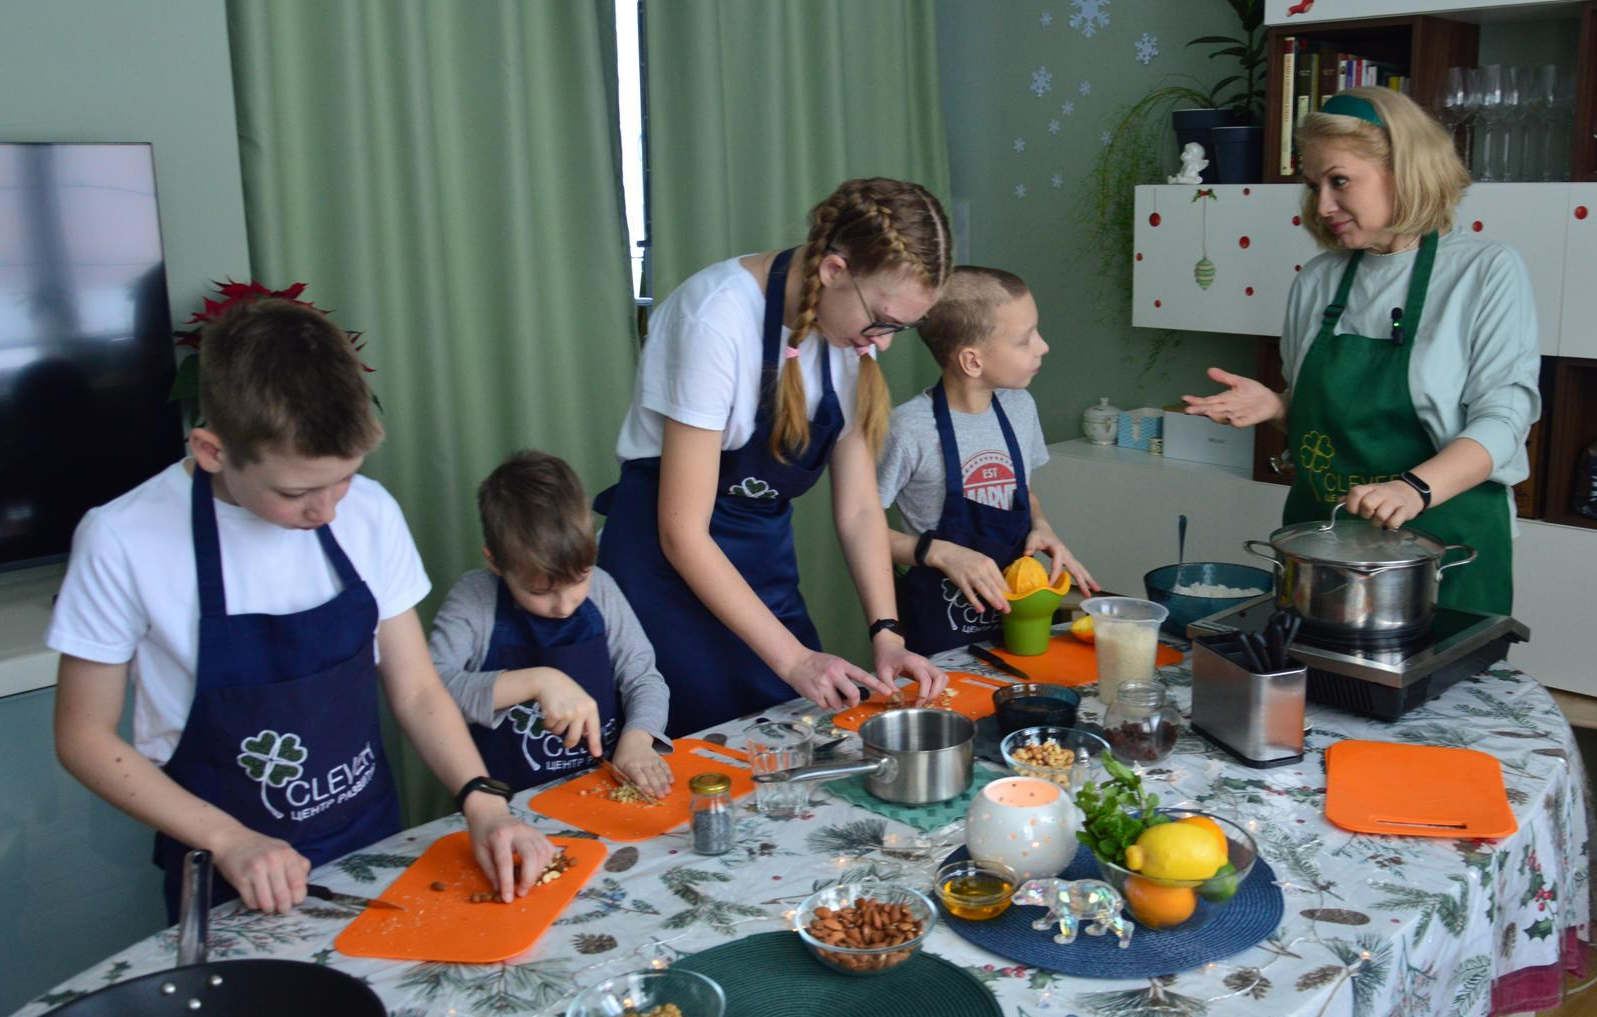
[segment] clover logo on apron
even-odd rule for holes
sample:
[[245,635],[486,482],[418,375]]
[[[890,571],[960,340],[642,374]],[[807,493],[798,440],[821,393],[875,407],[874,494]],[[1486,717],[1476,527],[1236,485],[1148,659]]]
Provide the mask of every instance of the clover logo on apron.
[[281,789],[289,782],[300,777],[310,752],[301,743],[298,735],[291,733],[281,734],[267,728],[252,738],[242,740],[237,761],[251,779],[261,784],[261,801],[275,819],[284,819],[283,813],[273,806],[267,798],[268,787]]
[[285,819],[285,814],[272,804],[267,795],[268,789],[280,789],[291,811],[287,818],[297,822],[305,821],[334,806],[353,799],[366,789],[376,772],[377,755],[369,742],[346,763],[335,764],[324,773],[305,779],[305,766],[310,754],[298,734],[264,729],[255,735],[242,739],[236,760],[250,778],[261,785],[261,802],[274,819]]
[[751,476],[745,478],[737,484],[728,486],[728,494],[758,500],[769,500],[779,498],[780,494],[776,489],[760,478]]
[[963,594],[951,580],[944,578],[941,583],[942,597],[948,605],[947,610],[950,628],[962,632],[970,632],[995,624],[993,613],[985,610],[978,610],[968,603]]

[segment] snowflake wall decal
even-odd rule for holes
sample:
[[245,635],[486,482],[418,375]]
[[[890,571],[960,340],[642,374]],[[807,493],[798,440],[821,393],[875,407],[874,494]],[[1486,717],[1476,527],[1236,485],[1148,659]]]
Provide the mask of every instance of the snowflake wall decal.
[[1016,137],[1012,143],[1012,148],[1015,153],[1021,153],[1025,151],[1026,147],[1026,142],[1024,138],[1020,137]]
[[1101,144],[1106,147],[1110,145],[1112,139],[1110,131],[1105,130],[1101,132],[1100,137]]
[[1069,26],[1082,32],[1085,37],[1091,38],[1099,28],[1107,27],[1111,21],[1107,9],[1112,0],[1071,0],[1071,5],[1074,10],[1069,20]]
[[1041,26],[1046,27],[1050,26],[1052,23],[1053,17],[1050,11],[1043,11],[1038,19]]
[[1056,119],[1053,119],[1048,122],[1048,130],[1050,134],[1058,134],[1061,129],[1060,121]]
[[1017,199],[1025,198],[1027,194],[1027,187],[1023,184],[1017,184],[1014,189],[1014,194]]
[[1082,80],[1078,86],[1078,93],[1083,96],[1089,95],[1091,92],[1091,82],[1087,80]]
[[1031,73],[1031,83],[1029,87],[1033,94],[1040,98],[1051,89],[1053,76],[1045,67],[1041,67]]
[[1068,101],[1068,100],[1061,105],[1060,110],[1063,115],[1070,116],[1075,112],[1075,107],[1073,101]]
[[1064,176],[1060,173],[1054,173],[1050,181],[1053,188],[1062,188],[1064,183]]
[[1139,39],[1133,43],[1136,61],[1145,65],[1149,64],[1153,58],[1159,55],[1158,39],[1145,31]]

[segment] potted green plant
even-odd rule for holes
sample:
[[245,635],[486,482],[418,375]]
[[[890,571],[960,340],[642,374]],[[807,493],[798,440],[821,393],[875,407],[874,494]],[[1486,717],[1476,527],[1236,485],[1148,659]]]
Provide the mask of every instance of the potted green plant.
[[[1232,58],[1237,62],[1238,72],[1221,79],[1209,89],[1211,112],[1224,112],[1230,123],[1211,125],[1206,149],[1211,157],[1217,183],[1249,183],[1261,180],[1264,89],[1264,73],[1267,63],[1263,25],[1263,0],[1228,0],[1239,21],[1240,34],[1236,36],[1209,35],[1191,40],[1188,45],[1212,45],[1218,47],[1209,54],[1210,59]],[[1211,182],[1206,170],[1205,182]]]

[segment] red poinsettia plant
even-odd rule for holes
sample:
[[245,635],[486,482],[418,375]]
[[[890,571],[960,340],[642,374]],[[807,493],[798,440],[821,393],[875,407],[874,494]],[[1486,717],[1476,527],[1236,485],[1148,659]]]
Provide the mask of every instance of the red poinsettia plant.
[[[274,290],[257,281],[239,282],[230,279],[224,283],[211,283],[221,299],[204,298],[202,309],[194,313],[186,323],[191,328],[174,330],[175,346],[199,352],[203,333],[206,326],[240,303],[266,298],[284,299],[331,316],[329,312],[311,302],[298,299],[308,286],[305,282],[297,282],[284,289]],[[198,398],[198,356],[188,356],[179,364],[170,395],[171,400],[192,400]],[[358,356],[365,344],[361,340],[363,332],[343,330]],[[370,373],[375,370],[361,361],[362,370]],[[381,405],[374,392],[373,400],[381,410]]]

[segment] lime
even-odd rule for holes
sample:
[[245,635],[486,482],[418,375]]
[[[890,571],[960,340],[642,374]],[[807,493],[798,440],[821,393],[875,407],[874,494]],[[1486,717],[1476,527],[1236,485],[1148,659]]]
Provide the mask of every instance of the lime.
[[1197,889],[1197,893],[1206,900],[1215,903],[1223,903],[1235,895],[1239,887],[1235,866],[1228,862],[1221,866],[1214,876]]

